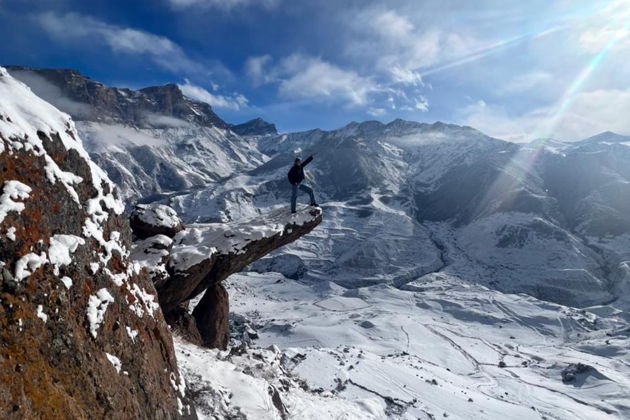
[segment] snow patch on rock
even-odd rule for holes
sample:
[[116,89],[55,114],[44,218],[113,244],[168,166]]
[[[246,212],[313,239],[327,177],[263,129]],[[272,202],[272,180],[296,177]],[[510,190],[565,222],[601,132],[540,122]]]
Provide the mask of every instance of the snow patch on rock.
[[72,287],[73,283],[72,279],[70,277],[66,276],[65,276],[60,279],[66,288],[66,289],[70,289]]
[[26,278],[32,274],[36,270],[47,262],[48,260],[45,253],[41,252],[39,255],[34,253],[29,253],[23,256],[16,262],[15,269],[15,278],[20,281]]
[[32,190],[29,186],[15,180],[11,180],[9,181],[5,181],[3,186],[2,195],[0,195],[0,222],[1,224],[7,214],[12,211],[20,213],[25,207],[24,203],[16,201],[14,200],[24,200],[28,198]]
[[15,234],[16,230],[16,228],[12,226],[7,229],[7,231],[6,235],[9,240],[14,241],[17,239]]
[[118,373],[120,374],[122,366],[122,364],[119,358],[106,352],[106,354],[105,352],[107,358]]
[[87,315],[91,335],[96,338],[98,334],[98,330],[104,319],[105,313],[109,304],[115,302],[113,297],[106,288],[103,288],[98,290],[95,295],[91,295],[88,302]]
[[175,210],[165,205],[138,205],[136,208],[139,220],[147,224],[154,226],[163,226],[169,228],[174,228],[182,224],[182,222]]
[[50,240],[50,245],[48,251],[48,259],[50,263],[54,265],[54,271],[55,275],[59,275],[59,267],[65,265],[69,265],[73,262],[71,254],[75,252],[79,245],[85,245],[85,240],[77,236],[73,235],[55,234]]
[[48,315],[43,312],[43,305],[38,305],[37,307],[37,311],[36,313],[38,318],[39,318],[45,323],[46,323],[48,319]]

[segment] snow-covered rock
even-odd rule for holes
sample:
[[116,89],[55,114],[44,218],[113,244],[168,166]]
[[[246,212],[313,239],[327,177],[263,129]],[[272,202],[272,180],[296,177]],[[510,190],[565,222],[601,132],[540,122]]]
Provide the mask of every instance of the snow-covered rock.
[[[173,386],[184,383],[178,372],[171,335],[159,309],[153,285],[129,257],[131,234],[124,207],[106,173],[93,162],[83,147],[71,118],[36,96],[27,86],[11,77],[4,68],[0,68],[0,228],[0,409],[1,418],[45,418],[144,417],[149,413],[158,418],[195,418],[195,413],[186,395]],[[134,341],[124,330],[133,330],[144,338]]]
[[284,254],[273,257],[265,258],[257,261],[252,264],[250,270],[261,273],[268,272],[276,272],[281,273],[286,277],[295,280],[299,280],[306,274],[307,270],[306,264],[304,262],[299,256],[291,254]]
[[238,223],[192,225],[176,234],[172,241],[161,234],[135,243],[133,253],[140,265],[149,269],[158,292],[160,304],[172,326],[186,326],[187,335],[196,336],[195,327],[182,308],[190,300],[204,292],[203,297],[195,307],[193,313],[201,338],[206,346],[225,348],[229,335],[228,311],[229,305],[227,293],[220,283],[229,276],[271,252],[300,238],[312,231],[322,221],[322,210],[315,206],[292,214],[287,210],[281,210],[268,214],[263,218],[242,221]]
[[240,271],[243,267],[276,249],[292,242],[313,230],[322,220],[321,208],[313,207],[292,214],[286,209],[277,211],[259,219],[246,220],[230,224],[206,224],[190,225],[174,237],[167,268],[171,274],[170,278],[160,289],[160,302],[165,311],[184,301],[194,298],[210,285],[218,283],[234,272]]
[[164,235],[171,238],[185,228],[176,211],[166,205],[158,204],[137,204],[131,214],[130,223],[133,233],[138,237],[143,239],[157,235]]

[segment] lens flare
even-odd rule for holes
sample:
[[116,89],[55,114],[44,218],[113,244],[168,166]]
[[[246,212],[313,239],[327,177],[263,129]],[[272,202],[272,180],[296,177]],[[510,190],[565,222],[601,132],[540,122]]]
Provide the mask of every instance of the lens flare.
[[577,95],[581,90],[589,78],[600,65],[613,48],[624,38],[628,35],[628,28],[630,28],[630,22],[626,22],[622,27],[614,30],[616,21],[607,26],[602,30],[612,30],[613,35],[598,53],[593,56],[564,93],[557,103],[553,115],[533,133],[533,137],[537,140],[520,149],[503,168],[501,172],[477,207],[474,217],[478,217],[492,212],[500,206],[509,206],[527,186],[528,178],[538,158],[545,148],[558,125],[569,110]]
[[513,37],[506,40],[498,41],[490,44],[458,58],[448,62],[440,64],[422,71],[421,73],[423,77],[465,64],[476,61],[528,40],[540,38],[551,34],[565,28],[565,26],[559,25],[539,32],[525,34]]
[[608,54],[617,43],[627,35],[627,31],[630,26],[630,24],[627,24],[618,31],[614,31],[615,35],[607,43],[589,62],[576,78],[560,99],[554,115],[544,127],[536,133],[535,138],[542,137],[548,137],[552,135],[559,122],[569,109],[577,94],[591,75],[599,66]]

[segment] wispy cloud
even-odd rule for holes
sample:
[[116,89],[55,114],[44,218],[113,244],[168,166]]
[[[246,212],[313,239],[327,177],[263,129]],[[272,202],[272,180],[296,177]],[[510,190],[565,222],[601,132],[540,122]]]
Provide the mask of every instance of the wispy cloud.
[[70,114],[77,119],[87,119],[93,116],[94,110],[89,103],[81,103],[71,99],[57,86],[36,73],[29,71],[12,71],[10,75],[25,83],[38,96],[60,109]]
[[422,70],[451,57],[459,56],[478,47],[481,42],[470,36],[461,34],[452,29],[442,28],[436,25],[419,25],[409,16],[405,15],[394,9],[377,6],[361,10],[352,21],[350,39],[346,46],[345,54],[353,59],[365,61],[377,71],[387,75],[390,82],[417,86],[422,84]]
[[387,113],[386,109],[382,108],[370,108],[367,110],[367,114],[373,117],[381,117],[387,114]]
[[362,77],[354,71],[343,69],[318,57],[314,57],[301,54],[293,54],[275,63],[270,56],[252,57],[247,60],[246,71],[250,78],[255,84],[272,83],[278,83],[278,94],[285,99],[302,99],[306,98],[340,102],[347,105],[356,106],[365,105],[369,103],[373,94],[382,93],[383,89],[370,78]]
[[38,15],[36,19],[42,28],[54,39],[82,44],[89,43],[97,43],[107,46],[115,53],[147,56],[157,65],[171,72],[188,74],[197,73],[210,73],[209,69],[189,57],[182,48],[168,38],[143,31],[109,24],[81,14],[71,13],[61,15],[50,12]]
[[547,127],[554,120],[553,131],[547,134],[558,140],[569,141],[579,140],[608,130],[624,134],[630,135],[630,121],[627,117],[627,111],[630,107],[630,89],[603,89],[586,92],[580,92],[575,96],[571,108],[556,121],[556,107],[548,106],[538,107],[523,114],[512,115],[505,106],[494,104],[490,105],[483,101],[479,101],[466,107],[462,112],[462,123],[472,126],[492,136],[516,142],[525,142],[534,140],[541,131],[541,127]]
[[277,6],[282,0],[168,0],[171,6],[176,9],[199,8],[211,8],[223,10],[229,10],[241,6],[255,6],[269,8]]
[[246,97],[241,94],[237,93],[230,95],[214,94],[210,92],[202,87],[192,84],[189,80],[185,79],[185,84],[178,84],[184,95],[194,100],[205,102],[215,107],[234,110],[239,110],[248,106],[248,101]]
[[269,67],[272,61],[272,57],[269,54],[261,56],[250,57],[246,60],[245,67],[245,71],[247,76],[255,87],[274,81],[269,73]]

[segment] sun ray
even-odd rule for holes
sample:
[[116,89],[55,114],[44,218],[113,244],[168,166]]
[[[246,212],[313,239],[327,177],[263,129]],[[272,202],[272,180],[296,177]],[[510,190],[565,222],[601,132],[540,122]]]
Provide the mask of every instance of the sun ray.
[[421,71],[423,77],[465,64],[479,60],[521,43],[528,40],[540,38],[551,34],[565,28],[564,26],[559,25],[554,27],[546,29],[542,31],[515,36],[508,39],[495,42],[453,60],[443,63],[437,65]]
[[[501,172],[477,207],[475,218],[493,210],[496,206],[508,204],[515,199],[525,185],[527,178],[536,162],[558,125],[569,110],[577,95],[582,89],[589,78],[601,64],[610,52],[621,40],[629,35],[630,22],[626,22],[623,26],[613,31],[613,35],[597,54],[592,57],[566,90],[558,101],[550,118],[533,133],[534,138],[539,140],[523,148],[513,156],[511,160],[504,166]],[[602,29],[615,28],[617,22],[613,22]]]

